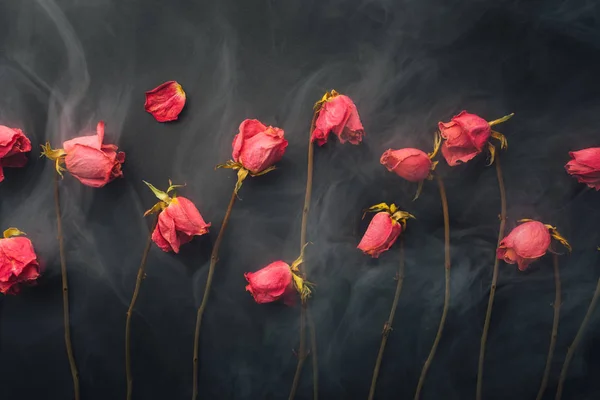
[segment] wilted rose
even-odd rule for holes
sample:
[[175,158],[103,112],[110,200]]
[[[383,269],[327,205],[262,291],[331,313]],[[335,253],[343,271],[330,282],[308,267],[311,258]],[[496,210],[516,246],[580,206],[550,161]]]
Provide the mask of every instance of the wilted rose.
[[450,166],[455,166],[461,163],[467,162],[482,152],[488,141],[491,135],[491,127],[489,123],[479,116],[463,111],[452,118],[450,122],[439,122],[438,125],[441,135],[444,140],[441,150],[444,157]]
[[257,174],[265,170],[281,160],[288,145],[288,141],[284,137],[284,132],[282,129],[270,126],[266,126],[256,119],[246,119],[240,125],[238,134],[234,137],[232,145],[233,148],[232,155],[234,161],[240,164],[252,174]]
[[118,146],[111,144],[103,144],[104,134],[104,122],[100,121],[97,125],[97,134],[95,135],[78,137],[64,142],[63,145],[64,152],[66,153],[65,160],[66,169],[83,184],[88,186],[97,188],[102,187],[116,178],[124,176],[121,170],[121,165],[125,159],[125,152],[118,152]]
[[386,167],[390,172],[394,172],[401,177],[411,182],[419,182],[425,180],[429,175],[432,168],[432,161],[426,153],[418,149],[412,148],[405,148],[403,149],[395,150],[389,149],[384,152],[380,159],[380,163]]
[[361,250],[366,254],[370,255],[374,258],[378,258],[380,254],[387,250],[391,247],[402,232],[402,225],[398,221],[394,220],[389,212],[378,212],[371,221],[366,231],[357,248]]
[[586,184],[590,187],[600,191],[600,148],[588,148],[578,151],[570,152],[569,154],[573,159],[565,165],[567,172],[578,180],[578,182]]
[[281,300],[288,305],[293,305],[295,300],[296,292],[293,282],[293,274],[289,265],[283,261],[276,261],[255,272],[248,272],[243,275],[248,282],[246,290],[250,292],[256,302],[260,304],[273,302]]
[[25,153],[31,151],[31,142],[20,129],[7,127],[0,125],[0,182],[4,180],[3,167],[23,167],[27,162],[27,157]]
[[167,252],[171,251],[178,253],[181,245],[190,242],[194,236],[198,236],[206,234],[211,224],[206,223],[193,203],[189,200],[183,197],[173,197],[166,208],[159,213],[157,224],[152,235],[152,239],[163,251]]
[[39,277],[40,269],[32,243],[28,238],[20,236],[21,237],[7,237],[0,239],[0,293],[7,294],[18,294],[21,285],[35,280]]
[[362,124],[356,107],[352,100],[347,96],[338,94],[334,92],[333,96],[324,101],[319,112],[312,135],[311,140],[321,146],[327,142],[329,134],[332,133],[336,135],[341,143],[349,142],[356,145],[360,143],[364,134],[364,129]]
[[166,122],[176,120],[183,109],[186,101],[186,94],[180,84],[175,81],[169,81],[162,84],[150,91],[146,92],[145,110],[152,115],[159,122]]
[[528,221],[516,227],[501,241],[497,251],[497,257],[510,264],[518,264],[519,270],[523,271],[527,269],[528,265],[544,255],[550,246],[551,240],[551,235],[547,226],[540,222],[536,221]]

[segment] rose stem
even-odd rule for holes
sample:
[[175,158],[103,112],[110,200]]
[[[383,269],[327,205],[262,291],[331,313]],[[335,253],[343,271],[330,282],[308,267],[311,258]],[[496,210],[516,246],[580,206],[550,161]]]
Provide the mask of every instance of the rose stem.
[[[497,284],[498,275],[499,259],[495,256],[492,279],[488,303],[480,345],[476,395],[476,400],[481,400],[482,396],[482,385],[484,362],[486,344],[491,318],[492,310]],[[499,229],[497,247],[499,245],[504,236],[507,210],[506,212],[506,194],[504,184],[503,175],[501,167],[499,154],[497,154],[495,159],[497,178],[499,187],[501,204],[500,225]]]
[[554,309],[554,316],[549,349],[546,364],[542,381],[536,400],[541,400],[548,383],[552,360],[556,344],[561,304],[561,284],[559,272],[558,254],[553,254],[553,260],[555,284],[555,298],[553,307]]
[[[318,371],[315,324],[312,315],[308,309],[308,303],[303,299],[301,308],[300,325],[300,342],[298,354],[298,361],[292,385],[289,396],[289,400],[291,400],[295,397],[302,370],[306,357],[305,331],[306,319],[308,318],[310,333],[311,348],[313,375],[313,399],[318,400]],[[314,145],[312,142],[312,136],[319,110],[315,110],[310,126],[307,163],[307,176],[305,197],[302,215],[300,247],[301,245],[301,250],[305,246],[307,239],[307,226],[312,194],[314,154]],[[305,267],[303,263],[299,267],[303,279],[306,279]]]
[[232,194],[220,229],[211,254],[209,270],[207,279],[201,304],[197,311],[197,316],[195,328],[193,355],[193,387],[192,400],[196,399],[198,392],[198,363],[199,341],[200,332],[203,314],[206,308],[214,273],[215,267],[218,260],[218,252],[223,239],[225,230],[228,224],[232,209],[237,197],[235,189]]
[[78,370],[76,365],[71,341],[70,328],[69,306],[68,285],[66,263],[66,258],[64,248],[64,241],[62,229],[62,222],[59,191],[58,173],[57,171],[54,178],[54,190],[55,206],[57,222],[57,235],[58,239],[61,268],[62,281],[63,309],[64,333],[65,344],[73,380],[74,392],[74,396],[75,400],[80,400],[79,375]]
[[374,398],[375,390],[383,355],[387,342],[389,334],[392,329],[392,325],[399,298],[402,288],[404,277],[404,253],[403,238],[401,235],[400,240],[400,259],[398,271],[396,290],[389,316],[384,325],[381,342],[378,355],[374,369],[368,400],[372,400]]
[[444,223],[445,245],[445,295],[442,315],[435,339],[428,357],[424,364],[418,383],[414,399],[417,400],[420,398],[420,393],[423,386],[426,375],[434,356],[442,334],[449,307],[450,295],[450,244],[449,221],[449,217],[447,200],[445,188],[441,177],[437,176],[443,211]]
[[560,400],[562,395],[563,388],[569,366],[575,352],[583,336],[587,326],[596,306],[598,299],[600,296],[600,279],[599,279],[590,304],[576,336],[568,350],[561,372],[555,399]]
[[128,310],[126,314],[125,346],[126,368],[127,392],[127,400],[130,400],[132,395],[132,387],[133,379],[131,369],[131,360],[130,355],[131,351],[130,344],[131,317],[138,297],[140,288],[145,275],[146,262],[152,242],[152,233],[157,220],[157,218],[150,231],[142,256],[141,262],[138,270],[135,287]]

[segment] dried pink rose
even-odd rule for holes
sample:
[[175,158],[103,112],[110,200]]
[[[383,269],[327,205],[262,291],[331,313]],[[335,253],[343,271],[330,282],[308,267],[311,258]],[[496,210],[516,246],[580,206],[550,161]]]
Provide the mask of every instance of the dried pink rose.
[[375,214],[357,248],[361,250],[366,254],[370,255],[374,258],[378,258],[380,254],[388,250],[394,243],[402,232],[402,225],[391,218],[393,217],[387,212],[380,212]]
[[394,172],[401,177],[411,182],[419,182],[428,178],[433,167],[433,163],[429,156],[424,152],[418,149],[412,148],[405,148],[403,149],[395,150],[389,149],[384,152],[380,159],[380,163],[386,167],[390,172]]
[[452,166],[467,162],[482,152],[491,135],[491,128],[489,123],[484,119],[476,115],[463,111],[452,118],[450,122],[439,122],[438,126],[442,137],[445,140],[442,145],[442,153],[448,164]]
[[27,162],[27,157],[25,153],[31,152],[31,142],[20,129],[7,127],[0,125],[0,182],[4,180],[3,167],[23,167]]
[[296,289],[293,283],[293,273],[290,266],[283,261],[276,261],[255,272],[248,272],[243,275],[248,282],[246,289],[253,297],[256,302],[260,304],[273,302],[281,300],[287,305],[293,305],[296,297]]
[[362,124],[355,103],[347,96],[341,95],[333,91],[326,93],[322,100],[315,105],[320,108],[312,135],[311,140],[321,146],[327,142],[329,134],[332,133],[336,135],[341,143],[349,142],[355,145],[360,143],[364,134],[364,129]]
[[168,81],[151,90],[146,93],[145,110],[152,115],[159,122],[166,122],[176,120],[183,109],[186,101],[186,94],[180,84],[175,81]]
[[173,197],[164,210],[159,213],[157,224],[152,235],[152,239],[163,251],[167,252],[171,251],[178,253],[181,245],[190,242],[194,236],[200,236],[206,234],[211,224],[205,222],[195,205],[189,199],[182,197]]
[[35,251],[31,242],[28,238],[22,236],[12,237],[15,235],[24,234],[13,227],[4,232],[4,238],[0,238],[0,293],[7,294],[17,294],[23,284],[30,283],[36,280],[40,274],[40,268]]
[[64,152],[60,155],[64,158],[65,165],[67,170],[84,185],[97,188],[102,187],[116,178],[123,176],[121,165],[125,159],[125,153],[118,151],[118,146],[111,144],[103,144],[104,134],[104,122],[100,121],[97,125],[97,131],[96,135],[84,136],[79,137],[63,142],[63,148]]
[[567,172],[578,180],[578,182],[583,183],[596,190],[600,190],[600,148],[588,148],[581,150],[568,153],[573,158],[565,166]]
[[232,153],[232,157],[234,161],[240,164],[252,174],[257,174],[271,167],[276,163],[280,161],[283,156],[288,145],[288,141],[284,137],[284,131],[278,127],[266,126],[256,119],[246,119],[240,125],[238,134],[234,137],[232,145],[233,149]]

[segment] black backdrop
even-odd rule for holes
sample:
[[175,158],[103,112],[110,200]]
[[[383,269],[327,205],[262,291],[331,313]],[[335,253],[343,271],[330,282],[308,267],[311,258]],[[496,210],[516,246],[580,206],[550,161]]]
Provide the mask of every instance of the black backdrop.
[[[586,0],[517,1],[379,0],[231,1],[3,0],[0,4],[0,124],[23,127],[35,146],[26,169],[8,169],[0,190],[0,227],[17,226],[30,236],[46,269],[37,286],[0,300],[0,396],[4,399],[69,399],[73,392],[63,341],[60,276],[53,205],[51,163],[38,157],[40,144],[48,140],[56,147],[64,140],[93,129],[99,119],[106,121],[108,139],[127,153],[124,177],[100,189],[85,188],[69,175],[61,183],[71,296],[72,338],[81,378],[83,400],[124,398],[124,322],[149,224],[141,214],[156,201],[141,179],[166,188],[168,178],[188,185],[179,193],[193,200],[213,229],[184,247],[180,255],[165,254],[153,246],[133,323],[134,399],[175,399],[190,398],[194,315],[203,291],[211,249],[235,179],[234,172],[212,168],[230,157],[231,141],[241,120],[252,117],[283,128],[290,145],[277,171],[244,183],[226,234],[201,337],[200,388],[201,398],[278,399],[287,397],[296,362],[299,311],[282,305],[256,305],[244,288],[244,274],[278,259],[290,261],[297,257],[311,106],[331,87],[351,96],[358,105],[367,134],[360,147],[331,142],[316,150],[314,195],[308,235],[313,244],[308,251],[309,279],[318,284],[312,301],[317,327],[322,399],[366,398],[382,329],[393,296],[398,255],[397,246],[374,261],[354,249],[369,220],[361,221],[361,209],[381,201],[394,202],[417,216],[405,233],[407,273],[377,392],[379,398],[411,398],[438,325],[443,298],[443,236],[441,207],[435,183],[428,183],[419,201],[410,202],[416,187],[387,172],[377,161],[384,149],[411,146],[429,150],[436,123],[466,108],[491,120],[515,111],[515,118],[499,127],[510,143],[502,158],[508,195],[508,230],[522,217],[537,218],[557,226],[575,247],[571,256],[561,256],[563,301],[557,348],[546,398],[553,398],[562,361],[587,308],[599,274],[597,193],[578,184],[563,171],[568,151],[599,144],[600,7]],[[500,205],[495,173],[481,156],[466,166],[440,169],[446,180],[449,199],[452,254],[451,306],[446,328],[423,391],[424,399],[466,399],[474,397],[478,351],[492,269]],[[550,337],[554,291],[551,258],[546,257],[524,272],[502,263],[486,358],[484,392],[485,399],[531,399],[539,388]],[[596,312],[569,371],[564,399],[592,399],[600,397],[599,316]],[[189,97],[179,122],[161,125],[143,110],[144,92],[171,78],[180,81]],[[298,393],[301,399],[311,395],[310,366],[308,362]]]

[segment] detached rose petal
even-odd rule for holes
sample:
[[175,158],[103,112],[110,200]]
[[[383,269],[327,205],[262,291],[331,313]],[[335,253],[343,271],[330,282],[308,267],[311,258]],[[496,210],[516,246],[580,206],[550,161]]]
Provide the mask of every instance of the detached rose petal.
[[389,149],[383,153],[380,159],[380,163],[386,167],[390,172],[394,172],[401,177],[411,182],[419,182],[425,180],[429,175],[432,168],[432,161],[426,153],[418,149],[412,148],[405,148],[403,149],[395,150]]
[[152,239],[163,251],[167,252],[171,251],[178,253],[181,245],[190,242],[194,236],[198,236],[206,234],[211,224],[206,223],[193,203],[189,200],[183,197],[174,197],[166,208],[159,214],[157,224],[152,235]]
[[551,235],[548,228],[543,223],[536,221],[530,221],[522,224],[513,229],[501,242],[497,250],[497,255],[498,259],[503,259],[506,263],[513,264],[517,263],[520,271],[526,270],[530,263],[534,262],[545,254],[549,247],[551,242]]
[[284,137],[284,131],[278,127],[266,126],[256,119],[246,119],[240,125],[238,134],[234,137],[232,145],[233,149],[232,154],[233,161],[240,163],[246,169],[255,174],[259,173],[265,170],[281,160],[288,145],[288,141]]
[[441,135],[444,140],[441,151],[449,166],[455,166],[469,161],[482,152],[491,135],[491,128],[488,122],[479,116],[463,111],[452,118],[451,122],[439,122],[438,125]]
[[393,220],[391,215],[387,212],[380,212],[375,214],[357,248],[361,250],[366,254],[370,255],[374,258],[378,258],[380,254],[387,250],[391,247],[402,232],[402,225],[396,221]]
[[362,140],[364,133],[364,129],[359,116],[356,106],[348,96],[342,95],[337,95],[324,102],[317,118],[311,140],[321,146],[327,142],[329,134],[332,133],[336,135],[341,143],[349,142],[357,146]]
[[570,152],[569,155],[573,158],[565,166],[567,172],[578,180],[578,182],[583,183],[596,190],[600,190],[600,148],[589,148],[578,151]]
[[100,121],[97,126],[97,134],[95,135],[78,137],[64,142],[63,147],[66,153],[65,160],[66,169],[84,185],[97,188],[102,187],[116,178],[124,176],[121,170],[121,165],[125,159],[125,152],[119,152],[117,145],[107,144],[103,144],[104,134],[104,122]]
[[176,120],[183,109],[186,101],[186,94],[180,84],[175,81],[169,81],[162,84],[150,91],[146,92],[145,110],[152,115],[159,122],[166,122]]
[[20,129],[7,127],[0,125],[0,182],[4,180],[3,167],[22,167],[26,165],[27,159],[26,153],[31,152],[31,142]]
[[279,300],[283,300],[285,304],[290,305],[294,304],[296,293],[297,293],[293,285],[293,281],[292,272],[289,265],[283,261],[276,261],[272,263],[256,272],[248,272],[243,275],[248,282],[246,290],[250,292],[256,302],[260,304],[274,302]]
[[34,281],[39,277],[40,269],[32,243],[27,237],[11,237],[0,239],[0,293],[7,294],[17,294],[20,290],[21,285]]

